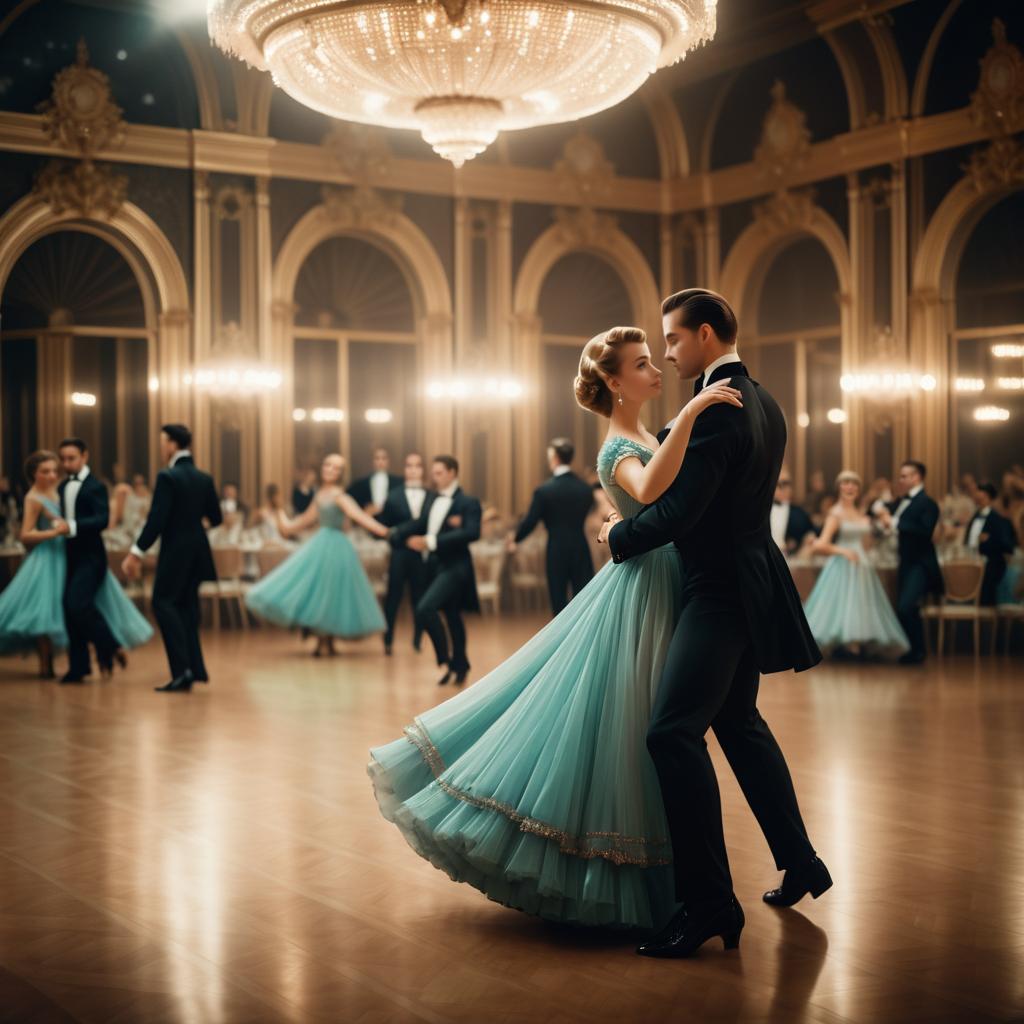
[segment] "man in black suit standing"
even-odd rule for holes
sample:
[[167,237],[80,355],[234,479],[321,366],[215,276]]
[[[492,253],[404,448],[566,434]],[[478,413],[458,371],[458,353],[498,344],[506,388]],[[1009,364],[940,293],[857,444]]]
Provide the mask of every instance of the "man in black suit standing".
[[552,614],[557,616],[568,603],[570,585],[573,598],[594,577],[593,563],[584,532],[584,523],[594,503],[592,488],[571,471],[571,465],[574,455],[574,445],[566,438],[556,438],[549,443],[547,454],[552,477],[535,490],[529,510],[507,545],[510,553],[533,531],[539,522],[543,522],[547,530],[546,569]]
[[807,536],[816,532],[810,517],[800,505],[793,504],[793,489],[792,478],[788,469],[784,464],[776,488],[770,518],[770,526],[773,539],[787,556],[794,554],[801,548]]
[[192,438],[190,430],[182,424],[167,424],[161,428],[160,443],[161,455],[167,465],[158,475],[149,514],[138,539],[124,560],[122,568],[128,577],[140,575],[142,554],[160,537],[161,541],[152,596],[153,608],[165,646],[172,680],[156,689],[165,692],[189,692],[194,682],[209,682],[199,640],[199,587],[201,582],[216,579],[216,572],[204,524],[217,527],[222,521],[221,506],[212,478],[195,467],[190,447]]
[[61,441],[59,451],[62,467],[69,476],[58,487],[63,517],[68,529],[66,542],[67,572],[63,602],[68,635],[69,670],[60,681],[67,684],[80,683],[91,673],[89,644],[94,645],[101,672],[110,674],[118,646],[104,618],[95,605],[96,595],[108,572],[107,556],[102,534],[109,524],[109,504],[106,486],[89,470],[87,446],[82,439],[73,437]]
[[373,452],[373,471],[368,475],[353,481],[347,491],[359,505],[370,514],[376,516],[383,508],[388,496],[393,489],[402,485],[402,478],[390,473],[390,454],[386,448],[378,447]]
[[[438,685],[445,685],[453,679],[458,686],[465,683],[470,667],[466,650],[466,636],[462,611],[480,611],[470,544],[480,538],[482,511],[479,500],[464,493],[458,481],[459,464],[452,455],[438,455],[432,461],[431,476],[436,492],[427,496],[419,518],[392,530],[390,538],[392,545],[403,544],[412,551],[427,554],[427,587],[416,607],[416,624],[431,637],[439,667],[446,667]],[[441,619],[442,611],[447,623],[447,633]]]
[[998,587],[1006,572],[1006,561],[1016,547],[1016,537],[1011,521],[994,510],[993,505],[998,493],[996,487],[990,482],[983,482],[975,489],[975,499],[978,509],[965,528],[964,546],[983,555],[986,561],[981,589],[980,602],[983,606],[994,606],[997,602],[996,598]]
[[[384,638],[385,654],[392,655],[394,628],[402,598],[408,585],[414,611],[425,590],[426,565],[422,554],[401,545],[392,547],[389,565],[387,590],[385,600],[385,616],[387,628]],[[383,525],[394,528],[418,520],[422,513],[428,493],[424,484],[425,469],[423,456],[418,453],[408,453],[404,463],[404,483],[390,492],[381,511],[376,517]],[[421,645],[422,629],[417,623],[414,634],[414,648],[418,651]]]
[[763,895],[771,905],[791,906],[808,893],[818,897],[832,882],[808,838],[785,759],[756,705],[760,673],[812,668],[822,657],[809,630],[786,560],[770,533],[769,516],[786,445],[785,418],[772,396],[748,375],[736,352],[737,323],[733,311],[720,295],[701,289],[689,289],[666,298],[662,307],[667,358],[681,379],[698,377],[694,392],[727,376],[742,395],[742,409],[725,403],[708,408],[695,422],[681,472],[660,499],[610,530],[608,540],[616,563],[674,541],[684,561],[682,607],[652,710],[647,745],[659,777],[672,842],[676,896],[683,906],[664,930],[637,950],[642,956],[689,957],[709,938],[721,935],[727,948],[736,947],[745,918],[733,890],[723,832],[718,785],[704,736],[712,728],[773,853],[777,869],[787,871],[781,887]]
[[897,615],[912,648],[898,660],[903,664],[921,664],[926,658],[924,631],[920,610],[921,603],[928,594],[941,595],[944,591],[944,583],[933,540],[940,513],[939,506],[925,491],[926,466],[918,461],[910,460],[902,463],[898,480],[904,496],[888,504],[877,502],[872,510],[886,529],[897,533],[899,557],[897,581]]

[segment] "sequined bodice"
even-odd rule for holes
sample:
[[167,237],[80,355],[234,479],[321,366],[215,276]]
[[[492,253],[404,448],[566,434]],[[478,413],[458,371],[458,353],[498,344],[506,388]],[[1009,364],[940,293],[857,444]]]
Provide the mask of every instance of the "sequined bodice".
[[346,517],[334,499],[328,499],[326,500],[318,500],[317,504],[318,508],[320,526],[326,528],[339,530],[343,529]]
[[846,548],[859,548],[863,546],[863,541],[871,532],[871,524],[867,521],[852,521],[840,520],[840,524],[833,542],[835,545]]
[[622,460],[629,457],[638,457],[645,466],[654,455],[654,450],[628,438],[617,436],[606,441],[599,451],[597,459],[597,469],[600,482],[621,515],[625,518],[635,515],[644,505],[629,494],[615,482],[615,471]]

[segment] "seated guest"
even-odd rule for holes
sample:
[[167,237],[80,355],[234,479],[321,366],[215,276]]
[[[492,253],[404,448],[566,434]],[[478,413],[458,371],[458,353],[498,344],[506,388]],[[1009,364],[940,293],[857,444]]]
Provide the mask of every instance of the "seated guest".
[[770,520],[772,537],[787,556],[796,553],[803,545],[806,538],[816,533],[810,517],[802,507],[792,503],[793,486],[791,475],[787,467],[783,466],[777,483]]
[[842,655],[902,655],[909,650],[910,645],[875,570],[868,560],[864,542],[869,538],[873,528],[871,519],[860,510],[861,479],[854,471],[843,471],[835,481],[839,497],[827,517],[821,536],[812,543],[814,553],[830,556],[819,576],[805,606],[807,621],[816,641],[823,651]]
[[910,643],[910,650],[899,660],[904,664],[923,664],[926,655],[923,624],[920,612],[920,605],[928,594],[941,595],[944,591],[944,583],[933,539],[939,519],[939,506],[924,490],[926,467],[918,461],[907,461],[901,466],[898,480],[903,496],[888,505],[876,501],[873,511],[883,527],[897,535],[899,556],[897,614]]
[[814,520],[819,514],[822,499],[827,495],[827,487],[823,470],[815,469],[810,475],[803,505],[804,509]]
[[992,507],[997,495],[997,489],[992,483],[986,482],[977,486],[975,493],[977,510],[966,526],[964,534],[964,545],[971,550],[976,551],[986,559],[980,599],[982,605],[991,606],[997,604],[997,591],[1007,569],[1007,557],[1012,554],[1016,546],[1015,532],[1010,521],[1001,515]]
[[248,515],[248,508],[239,500],[237,484],[227,483],[223,485],[220,505],[222,516],[222,524],[211,538],[211,543],[218,545],[228,544],[233,545],[239,543]]
[[552,476],[535,490],[528,512],[508,541],[508,548],[511,553],[542,521],[547,531],[546,570],[551,611],[557,616],[574,596],[592,579],[595,570],[584,531],[584,524],[594,502],[592,488],[572,472],[571,465],[575,452],[573,443],[567,438],[556,438],[548,445],[547,456]]
[[292,543],[285,539],[281,532],[279,525],[280,514],[284,512],[284,505],[280,493],[280,487],[275,483],[271,483],[266,486],[264,494],[264,501],[257,509],[253,516],[253,523],[257,530],[262,541],[267,544],[286,545]]
[[370,515],[375,516],[381,512],[390,492],[403,484],[403,478],[390,473],[390,456],[388,450],[379,446],[373,453],[373,471],[367,476],[354,480],[347,490],[348,494]]
[[299,471],[292,491],[291,500],[294,516],[299,516],[304,513],[312,502],[317,489],[318,477],[316,470],[308,467]]

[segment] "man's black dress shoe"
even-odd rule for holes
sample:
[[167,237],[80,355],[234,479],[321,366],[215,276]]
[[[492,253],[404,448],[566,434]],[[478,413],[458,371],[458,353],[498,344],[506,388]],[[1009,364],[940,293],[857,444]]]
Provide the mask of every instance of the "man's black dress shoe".
[[924,653],[913,652],[909,652],[898,658],[898,663],[902,665],[914,665],[924,663],[925,659]]
[[738,949],[741,930],[745,923],[745,917],[737,900],[733,897],[729,903],[709,910],[690,911],[685,907],[680,909],[665,928],[654,938],[640,945],[636,951],[638,955],[655,958],[685,958],[694,956],[704,943],[717,936],[722,937],[725,950]]
[[414,637],[413,644],[414,651],[418,653],[422,650],[422,635],[418,635]]
[[85,675],[73,675],[70,671],[62,676],[59,680],[60,684],[83,684],[85,681]]
[[446,669],[444,675],[439,679],[438,684],[442,686],[448,684],[455,676],[451,669]]
[[190,692],[195,680],[190,670],[186,670],[184,673],[167,683],[163,685],[154,688],[156,692]]
[[469,668],[467,668],[456,671],[454,680],[456,685],[460,686],[464,684],[468,676]]
[[809,893],[815,900],[831,887],[833,883],[827,868],[818,857],[814,856],[804,867],[787,869],[781,886],[765,893],[762,898],[768,904],[781,907],[791,907]]
[[392,656],[393,652],[393,641],[389,638],[385,638],[384,643],[384,652],[386,656]]

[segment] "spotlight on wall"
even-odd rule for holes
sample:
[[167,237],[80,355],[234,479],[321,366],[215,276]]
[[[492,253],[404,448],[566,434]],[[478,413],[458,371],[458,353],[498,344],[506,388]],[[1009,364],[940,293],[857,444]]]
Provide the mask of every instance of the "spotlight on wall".
[[393,418],[393,414],[390,409],[382,408],[370,408],[365,411],[365,418],[368,423],[375,424],[384,424],[392,422]]
[[799,413],[797,417],[797,423],[800,428],[808,428],[810,424],[810,415],[805,411]]
[[73,392],[71,395],[71,401],[74,405],[86,407],[94,407],[97,403],[97,399],[96,394],[84,392]]
[[344,412],[340,408],[322,407],[316,407],[311,410],[310,417],[312,421],[320,423],[329,422],[341,423],[344,419]]
[[1010,416],[1010,411],[1006,408],[990,405],[976,408],[973,414],[975,420],[979,422],[1004,422],[1009,420]]
[[1024,344],[1004,343],[993,344],[991,348],[992,355],[997,358],[1024,358]]
[[985,388],[985,380],[982,378],[968,377],[956,377],[954,384],[956,392],[982,392]]
[[848,418],[847,414],[843,409],[836,407],[829,409],[826,414],[826,418],[830,423],[838,425],[846,422]]
[[148,382],[148,390],[152,393],[158,392],[160,388],[160,378],[154,375],[149,377]]

